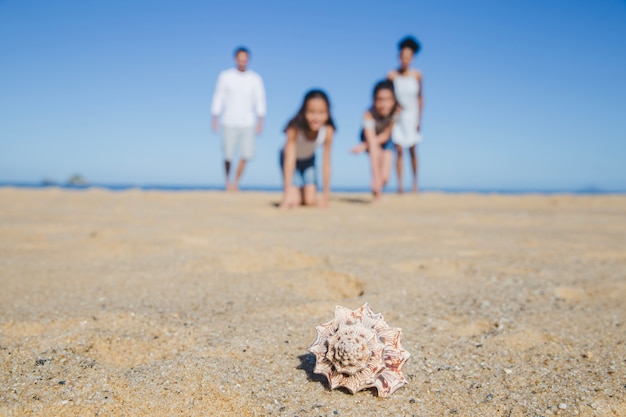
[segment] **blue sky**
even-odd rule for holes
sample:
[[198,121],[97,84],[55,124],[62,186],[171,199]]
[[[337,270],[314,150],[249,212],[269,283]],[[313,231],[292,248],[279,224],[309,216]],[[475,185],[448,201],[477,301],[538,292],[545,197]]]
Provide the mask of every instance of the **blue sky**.
[[245,174],[242,185],[280,186],[277,157],[284,140],[282,127],[298,108],[305,91],[319,86],[329,93],[338,130],[333,149],[333,186],[367,187],[370,181],[367,157],[350,155],[349,148],[356,143],[363,111],[369,106],[372,85],[397,65],[397,41],[406,34],[414,34],[424,45],[414,64],[423,72],[425,108],[423,120],[424,141],[420,146],[420,184],[428,188],[510,189],[575,189],[588,186],[626,190],[626,0],[520,0],[364,1],[265,1],[213,2],[190,0],[132,0],[88,1],[0,0],[0,181],[39,181],[44,178],[63,181],[76,172],[98,183],[218,185],[223,181],[220,139],[210,129],[210,102],[218,72],[232,65],[232,50],[242,44],[252,49],[251,68],[263,75],[268,96],[268,113],[263,135],[257,139],[257,155]]

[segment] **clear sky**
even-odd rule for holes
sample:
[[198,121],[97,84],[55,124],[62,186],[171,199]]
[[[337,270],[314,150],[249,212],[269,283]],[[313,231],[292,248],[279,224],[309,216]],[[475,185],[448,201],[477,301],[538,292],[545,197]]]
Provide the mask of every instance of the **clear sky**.
[[626,0],[508,0],[306,1],[92,0],[0,0],[0,181],[40,181],[44,177],[63,182],[74,172],[98,183],[216,185],[223,181],[220,139],[210,128],[210,104],[218,72],[233,65],[232,52],[237,45],[246,45],[252,52],[250,67],[264,77],[269,108],[264,132],[257,140],[257,155],[245,174],[242,185],[279,186],[278,152],[284,141],[282,127],[299,107],[304,92],[319,86],[329,93],[338,130],[333,148],[333,186],[368,187],[369,171],[366,156],[352,156],[348,150],[356,143],[363,111],[370,105],[371,86],[397,65],[397,41],[407,33],[416,36],[424,46],[414,63],[424,76],[423,142],[420,146],[420,185],[429,188],[516,189],[576,189],[589,186],[626,190]]

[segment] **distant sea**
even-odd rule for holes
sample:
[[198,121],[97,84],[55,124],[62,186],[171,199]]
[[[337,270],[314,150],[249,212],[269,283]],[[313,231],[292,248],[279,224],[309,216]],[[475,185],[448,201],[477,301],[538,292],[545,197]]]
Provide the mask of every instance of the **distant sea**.
[[[104,189],[112,191],[142,190],[147,191],[165,191],[169,192],[192,191],[223,191],[224,187],[220,185],[173,185],[151,184],[122,184],[90,183],[82,185],[49,183],[13,182],[6,182],[0,181],[0,188],[17,188],[40,189],[56,188],[70,190]],[[559,194],[595,195],[626,194],[626,189],[609,190],[590,186],[577,189],[545,189],[523,188],[519,189],[495,188],[436,188],[422,187],[419,191],[430,192],[457,193],[498,194],[518,195],[529,194],[543,194],[547,195]],[[241,191],[274,192],[282,192],[282,187],[274,186],[250,185],[252,186],[241,186]],[[370,189],[363,187],[334,186],[331,191],[345,193],[368,193]],[[395,187],[391,187],[386,190],[387,193],[396,193]]]

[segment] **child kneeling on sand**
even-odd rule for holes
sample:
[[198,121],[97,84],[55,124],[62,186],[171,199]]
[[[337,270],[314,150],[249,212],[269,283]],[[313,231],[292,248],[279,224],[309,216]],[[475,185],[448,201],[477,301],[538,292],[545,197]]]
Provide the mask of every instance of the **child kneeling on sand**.
[[[286,143],[280,154],[280,163],[283,175],[284,191],[280,208],[292,208],[302,205],[310,206],[317,205],[323,207],[327,206],[330,189],[331,164],[330,160],[332,139],[335,131],[335,126],[330,113],[330,104],[327,94],[320,90],[312,90],[306,93],[303,103],[298,112],[288,123],[285,129],[286,137]],[[322,165],[323,187],[321,198],[317,202],[317,179],[315,157],[316,148],[323,145],[323,161]],[[292,183],[295,171],[300,175],[300,186],[294,186]]]
[[361,133],[361,143],[353,148],[352,152],[357,154],[365,151],[369,152],[372,176],[371,190],[376,200],[380,198],[384,187],[389,180],[393,156],[394,145],[391,139],[391,134],[394,123],[400,109],[395,96],[393,83],[387,79],[376,83],[373,93],[373,105],[365,113],[363,117],[363,129]]

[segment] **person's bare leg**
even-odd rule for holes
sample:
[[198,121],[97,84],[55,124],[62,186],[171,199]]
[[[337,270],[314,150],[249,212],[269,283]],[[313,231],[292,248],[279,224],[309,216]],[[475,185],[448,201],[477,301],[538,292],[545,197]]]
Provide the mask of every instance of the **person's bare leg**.
[[393,153],[388,150],[382,151],[381,160],[382,187],[384,188],[388,182],[390,178],[391,170],[393,162]]
[[317,187],[313,184],[308,184],[303,187],[303,201],[305,206],[314,206],[316,205],[316,201]]
[[397,153],[396,162],[397,175],[398,187],[398,193],[401,194],[403,193],[403,183],[402,179],[403,161],[403,150],[401,146],[397,145],[396,146]]
[[[376,150],[378,151],[373,154],[370,151],[370,159],[372,179],[371,182],[371,191],[373,198],[373,202],[375,202],[381,198],[382,188],[382,179],[380,170],[381,166],[381,157],[382,152],[377,146]],[[376,171],[378,174],[378,178],[376,178]]]
[[231,165],[230,161],[226,160],[225,163],[225,189],[226,191],[230,191],[231,186],[230,183],[230,171]]
[[237,169],[235,180],[233,186],[233,191],[238,191],[239,189],[239,183],[244,170],[246,165],[246,160],[244,159],[240,159]]
[[291,207],[295,208],[301,206],[303,201],[302,190],[298,187],[293,185],[289,188],[288,193],[288,200],[290,204]]
[[416,145],[412,145],[409,149],[412,167],[413,180],[412,191],[415,193],[419,192],[418,191],[418,161],[416,151]]

